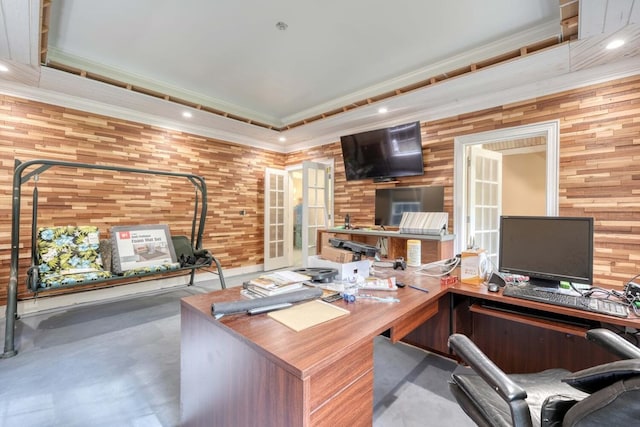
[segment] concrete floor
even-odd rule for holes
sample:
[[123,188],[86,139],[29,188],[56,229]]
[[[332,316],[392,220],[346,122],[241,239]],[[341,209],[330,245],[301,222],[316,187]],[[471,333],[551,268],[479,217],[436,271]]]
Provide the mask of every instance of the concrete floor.
[[[186,296],[219,289],[219,285],[213,282],[156,293],[23,317],[17,322],[16,339],[17,356],[0,361],[0,425],[9,427],[50,426],[124,426],[147,427],[179,425],[179,376],[180,332],[179,299]],[[448,393],[447,381],[456,363],[404,344],[391,345],[386,338],[378,337],[375,346],[374,426],[473,426]],[[241,284],[241,278],[227,278],[227,286]],[[4,327],[0,333],[4,341]]]

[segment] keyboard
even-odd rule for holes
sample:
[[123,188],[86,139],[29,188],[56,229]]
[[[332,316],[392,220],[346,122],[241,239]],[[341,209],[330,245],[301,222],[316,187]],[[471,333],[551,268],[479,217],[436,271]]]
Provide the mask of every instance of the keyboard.
[[506,285],[503,291],[503,295],[511,297],[547,303],[549,304],[593,312],[601,314],[624,318],[628,317],[629,311],[627,306],[623,304],[605,299],[571,295],[549,291],[542,290],[532,286],[522,286]]

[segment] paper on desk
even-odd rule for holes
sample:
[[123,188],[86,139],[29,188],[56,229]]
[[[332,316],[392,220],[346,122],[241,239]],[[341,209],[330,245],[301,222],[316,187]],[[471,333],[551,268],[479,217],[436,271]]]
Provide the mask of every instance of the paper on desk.
[[371,290],[397,290],[396,281],[396,277],[384,278],[380,278],[370,277],[366,279],[364,284],[360,289]]
[[350,314],[348,310],[336,306],[319,300],[314,300],[306,303],[299,304],[289,308],[268,313],[268,316],[297,332],[339,317]]

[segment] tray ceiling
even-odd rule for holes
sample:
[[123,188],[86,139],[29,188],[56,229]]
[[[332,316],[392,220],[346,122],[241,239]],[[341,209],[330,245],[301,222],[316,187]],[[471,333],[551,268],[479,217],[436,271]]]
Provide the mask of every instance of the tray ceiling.
[[[516,97],[536,95],[536,89],[562,87],[554,78],[627,60],[638,54],[638,30],[639,0],[610,1],[590,0],[459,0],[454,2],[402,0],[391,2],[364,0],[314,2],[295,0],[224,2],[189,0],[178,2],[150,0],[51,0],[1,0],[0,17],[7,31],[0,35],[0,59],[20,72],[0,78],[41,89],[38,94],[72,106],[149,121],[152,114],[159,124],[178,107],[193,110],[192,130],[239,142],[260,145],[260,141],[272,144],[280,134],[299,144],[320,143],[346,133],[404,120],[427,119],[436,107],[441,115],[492,104],[495,94],[507,93]],[[616,56],[599,53],[607,36],[621,32],[631,39],[631,47]],[[376,113],[380,105],[390,110],[383,119]],[[214,113],[214,119],[199,113]]]

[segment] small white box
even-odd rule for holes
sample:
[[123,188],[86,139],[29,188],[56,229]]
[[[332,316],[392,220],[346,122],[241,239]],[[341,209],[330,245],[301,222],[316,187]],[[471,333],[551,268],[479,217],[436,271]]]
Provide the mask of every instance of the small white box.
[[366,279],[369,276],[370,262],[369,260],[362,260],[354,262],[342,263],[333,262],[322,258],[318,256],[310,256],[308,259],[308,266],[311,268],[330,268],[338,270],[338,275],[333,279],[338,281],[347,280],[352,277],[359,275]]

